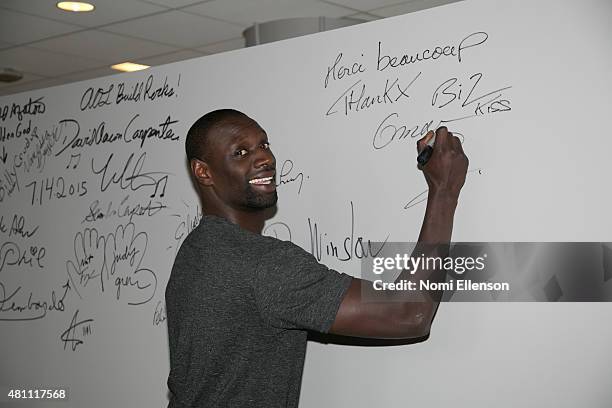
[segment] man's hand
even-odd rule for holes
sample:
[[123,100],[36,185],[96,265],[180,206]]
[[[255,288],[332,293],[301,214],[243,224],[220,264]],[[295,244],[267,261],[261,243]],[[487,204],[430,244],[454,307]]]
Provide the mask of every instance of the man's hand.
[[[439,127],[435,134],[435,142],[433,146],[433,153],[430,159],[424,166],[420,167],[423,172],[430,189],[430,193],[448,193],[452,197],[457,198],[461,189],[464,184],[469,161],[462,148],[460,139],[448,131],[446,127]],[[418,153],[426,147],[428,142],[434,137],[434,132],[430,131],[421,139],[417,143]]]

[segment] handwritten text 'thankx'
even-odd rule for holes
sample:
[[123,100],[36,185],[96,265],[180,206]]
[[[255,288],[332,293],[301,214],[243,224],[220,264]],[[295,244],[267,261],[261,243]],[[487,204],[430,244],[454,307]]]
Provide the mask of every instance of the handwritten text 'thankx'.
[[367,85],[360,80],[358,80],[342,93],[338,99],[336,99],[326,112],[326,117],[338,112],[340,108],[345,116],[352,112],[357,112],[368,109],[374,106],[384,104],[393,104],[410,97],[408,90],[419,77],[422,73],[420,72],[406,85],[402,85],[398,77],[392,81],[387,79],[383,88],[378,92],[370,93],[366,93]]

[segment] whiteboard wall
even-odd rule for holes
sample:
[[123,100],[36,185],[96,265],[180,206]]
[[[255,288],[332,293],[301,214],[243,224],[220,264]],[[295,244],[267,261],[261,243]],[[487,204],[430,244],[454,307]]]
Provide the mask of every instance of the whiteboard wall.
[[[330,267],[358,276],[361,241],[415,241],[423,215],[426,184],[415,165],[416,138],[442,123],[461,136],[471,167],[455,216],[454,241],[611,241],[610,143],[604,123],[612,110],[611,3],[606,0],[517,2],[469,0],[438,8],[262,46],[157,67],[138,73],[118,75],[0,98],[0,246],[0,385],[3,389],[69,387],[69,401],[57,406],[164,406],[167,400],[168,353],[163,294],[177,248],[201,216],[184,157],[185,132],[198,117],[215,108],[234,107],[256,119],[269,135],[278,162],[279,210],[264,232],[300,244]],[[302,407],[437,406],[484,406],[607,407],[612,397],[608,385],[612,370],[607,349],[612,337],[612,307],[606,303],[448,303],[441,306],[428,342],[394,347],[361,347],[310,342],[300,398]],[[6,406],[38,406],[34,400]]]

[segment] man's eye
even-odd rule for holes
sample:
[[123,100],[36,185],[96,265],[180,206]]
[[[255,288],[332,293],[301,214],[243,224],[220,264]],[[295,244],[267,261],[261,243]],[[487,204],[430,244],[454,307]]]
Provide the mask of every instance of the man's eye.
[[270,143],[268,142],[266,142],[261,145],[262,147],[263,148],[267,150],[270,148]]
[[246,155],[249,152],[245,149],[239,149],[235,151],[234,155],[237,156],[241,157]]

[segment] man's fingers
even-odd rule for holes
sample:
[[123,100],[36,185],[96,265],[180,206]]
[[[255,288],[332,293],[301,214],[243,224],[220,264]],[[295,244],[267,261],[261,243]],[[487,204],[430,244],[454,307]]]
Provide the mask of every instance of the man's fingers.
[[448,132],[450,131],[444,126],[438,128],[435,132],[430,130],[426,135],[417,141],[417,150],[419,154],[428,144],[431,140],[435,136],[434,146],[436,150],[446,150],[451,149],[456,150],[461,153],[463,153],[462,144],[460,138],[454,136],[452,132]]
[[435,144],[437,150],[440,150],[447,147],[450,142],[449,140],[450,138],[449,133],[446,127],[442,126],[437,129],[435,133],[436,137]]
[[453,147],[454,148],[459,148],[461,144],[460,141],[460,139],[451,132],[448,132],[449,138],[449,142]]
[[[456,136],[452,136],[452,141],[453,145],[457,151],[461,152],[459,153],[464,153],[462,146],[461,140],[460,138]],[[452,133],[450,134],[452,135]]]
[[425,136],[417,141],[417,152],[419,152],[420,153],[434,136],[434,131],[431,130],[427,132]]

